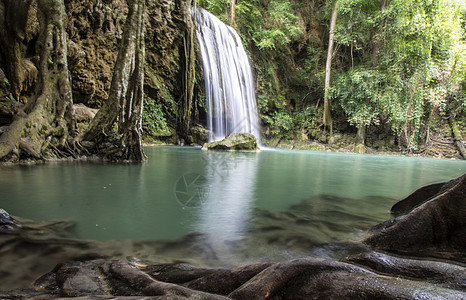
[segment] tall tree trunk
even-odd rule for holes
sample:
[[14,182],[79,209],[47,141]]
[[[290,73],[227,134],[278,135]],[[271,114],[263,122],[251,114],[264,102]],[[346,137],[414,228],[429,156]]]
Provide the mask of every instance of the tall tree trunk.
[[365,125],[361,125],[358,129],[358,130],[355,143],[354,152],[359,153],[361,154],[366,153],[365,139],[366,135],[366,127]]
[[[194,89],[196,81],[196,74],[195,70],[196,56],[194,42],[195,44],[195,26],[193,22],[195,18],[194,15],[188,22],[188,30],[183,38],[184,55],[185,61],[183,82],[184,88],[184,98],[180,108],[180,113],[178,115],[178,126],[181,136],[186,139],[190,135],[191,127],[191,120],[194,102]],[[196,10],[194,10],[195,14]]]
[[[0,160],[17,160],[23,157],[43,158],[57,156],[63,156],[65,152],[74,156],[74,151],[69,146],[69,141],[76,133],[76,125],[72,113],[72,97],[67,60],[67,41],[64,23],[65,13],[63,0],[37,0],[38,15],[40,26],[38,44],[40,49],[39,74],[34,95],[23,109],[15,118],[4,134],[0,136]],[[14,70],[9,72],[13,78],[22,71]],[[14,88],[14,92],[18,94],[21,89],[21,83],[15,82],[20,85]],[[12,21],[5,18],[6,28],[11,25]],[[15,37],[6,38],[2,36],[2,43],[6,40],[14,40]],[[8,5],[18,0],[3,1]],[[21,64],[14,63],[16,68],[21,68]],[[17,30],[6,34],[18,34]],[[14,56],[20,58],[16,53]]]
[[[144,152],[141,144],[142,138],[142,117],[144,90],[144,66],[145,54],[144,31],[145,0],[137,0],[138,4],[137,23],[137,38],[135,48],[135,56],[134,67],[129,84],[129,88],[125,100],[122,104],[122,108],[120,113],[120,121],[121,125],[119,126],[122,137],[120,143],[120,148],[124,150],[122,157],[127,160],[136,161],[145,161],[147,157]],[[124,111],[124,115],[121,114]]]
[[235,10],[236,0],[231,0],[230,13],[230,18],[232,26],[235,26],[236,25],[235,18]]
[[462,138],[461,133],[455,119],[455,114],[451,111],[448,119],[451,129],[455,144],[462,157],[466,160],[466,149]]
[[[365,153],[366,151],[365,141],[366,133],[366,124],[361,124],[358,129],[355,144],[354,151],[357,153]],[[374,42],[374,46],[372,54],[371,63],[371,67],[374,69],[377,65],[379,57],[379,52],[381,45],[381,40],[376,38]],[[382,30],[385,25],[385,18],[384,14],[386,10],[388,4],[388,0],[380,0],[379,4],[382,12],[382,18],[380,26]]]
[[334,37],[337,18],[338,12],[338,1],[335,1],[335,3],[332,14],[330,25],[329,41],[328,48],[326,66],[325,86],[324,97],[324,104],[323,121],[324,125],[330,127],[330,133],[332,136],[333,130],[333,123],[331,115],[328,95],[330,87],[331,71],[331,67],[333,55],[334,41]]
[[[381,41],[380,38],[375,41],[373,50],[372,54],[371,65],[372,68],[375,68],[379,58],[379,53],[381,45]],[[388,0],[380,0],[379,4],[382,14],[382,19],[379,28],[383,30],[384,27],[386,22],[385,13],[387,9],[388,4]]]
[[120,146],[110,151],[109,154],[112,158],[119,160],[145,161],[146,157],[141,146],[141,119],[143,103],[143,89],[144,67],[145,48],[144,43],[144,24],[145,0],[131,0],[129,3],[129,8],[119,52],[115,65],[108,99],[93,119],[87,130],[83,134],[81,138],[84,141],[94,143],[101,143],[112,138],[111,136],[114,125],[118,120],[118,136],[122,136],[119,141]]

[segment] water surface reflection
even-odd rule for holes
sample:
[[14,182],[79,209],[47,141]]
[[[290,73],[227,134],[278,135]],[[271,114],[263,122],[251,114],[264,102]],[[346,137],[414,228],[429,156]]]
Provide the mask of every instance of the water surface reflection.
[[[145,149],[150,159],[146,164],[54,163],[32,167],[17,166],[0,168],[0,207],[15,215],[40,220],[71,219],[77,222],[74,233],[78,238],[104,240],[120,239],[151,240],[177,239],[194,232],[205,232],[224,239],[239,239],[245,236],[263,235],[265,241],[279,235],[293,236],[292,230],[315,236],[308,239],[309,243],[350,239],[357,233],[389,218],[389,209],[395,202],[423,185],[448,180],[466,173],[466,162],[432,159],[343,154],[335,154],[301,151],[263,151],[259,153],[239,153],[202,151],[198,148],[178,147],[155,147]],[[178,182],[188,174],[194,174],[203,178],[197,205],[189,207],[180,200]],[[297,244],[297,239],[281,239],[284,243]],[[263,231],[270,227],[274,224],[276,231]]]
[[226,238],[231,238],[244,236],[254,205],[258,158],[257,153],[207,152],[207,175],[206,188],[208,191],[205,202],[204,200],[200,209],[199,220],[194,228],[201,232],[211,233]]

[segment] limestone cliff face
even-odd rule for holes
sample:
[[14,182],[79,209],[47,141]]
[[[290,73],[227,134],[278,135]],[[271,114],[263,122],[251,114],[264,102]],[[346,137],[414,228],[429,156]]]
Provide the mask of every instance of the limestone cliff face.
[[[69,0],[65,2],[68,17],[67,24],[69,66],[72,78],[73,95],[75,103],[83,103],[88,106],[98,107],[107,99],[112,76],[113,67],[118,51],[118,44],[121,37],[127,9],[127,4],[125,0],[99,0],[95,1]],[[180,67],[183,63],[183,38],[191,25],[190,8],[190,1],[172,0],[156,0],[146,2],[146,61],[145,92],[147,96],[162,104],[168,110],[175,110],[175,100],[182,92],[180,84],[182,75]]]
[[[148,119],[150,124],[157,117],[163,129],[163,136],[177,141],[176,129],[184,139],[190,134],[192,124],[199,123],[198,95],[203,85],[193,78],[201,73],[195,50],[194,27],[191,15],[192,1],[174,0],[152,0],[145,3],[144,37],[145,42],[144,83],[144,101],[149,109],[156,107],[155,112]],[[60,40],[66,39],[66,51],[62,51],[66,63],[56,65],[67,66],[70,75],[60,72],[71,84],[72,102],[94,108],[99,108],[107,101],[120,46],[123,40],[129,0],[60,0],[60,19],[64,23],[59,28],[66,32]],[[38,85],[44,70],[39,71],[40,54],[44,47],[42,30],[46,14],[40,9],[39,0],[24,1],[6,0],[0,2],[0,25],[0,42],[2,46],[0,50],[0,126],[8,127],[20,108],[28,106],[35,107],[30,100],[42,90]],[[57,54],[52,52],[47,61],[50,66],[54,65]]]
[[119,0],[115,1],[89,1],[71,0],[66,2],[67,18],[68,48],[68,55],[69,67],[72,78],[72,84],[74,100],[75,103],[82,103],[94,107],[98,107],[107,99],[112,77],[112,72],[118,51],[118,41],[121,37],[127,9],[126,1]]

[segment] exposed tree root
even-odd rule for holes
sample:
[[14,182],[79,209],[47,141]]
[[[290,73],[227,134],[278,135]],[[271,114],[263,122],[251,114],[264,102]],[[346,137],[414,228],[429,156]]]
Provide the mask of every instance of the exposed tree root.
[[[59,0],[37,0],[38,18],[40,26],[38,40],[40,52],[39,69],[36,85],[36,94],[28,101],[23,110],[24,114],[18,114],[15,121],[9,126],[7,130],[0,138],[0,160],[15,161],[25,157],[31,157],[37,159],[42,159],[50,156],[50,150],[52,144],[56,150],[62,148],[68,137],[75,135],[76,131],[76,122],[72,119],[71,108],[72,102],[67,61],[67,52],[66,37],[63,20],[65,15],[63,2]],[[22,88],[21,71],[16,70],[22,66],[19,67],[14,60],[9,64],[10,74],[19,74],[20,79],[12,81],[13,90],[18,98],[19,92]],[[29,13],[32,1],[27,1],[26,17]],[[7,18],[5,22],[11,26],[12,21]],[[11,0],[7,3],[10,8],[14,6]],[[19,33],[10,31],[6,34],[12,35]],[[25,20],[22,28],[24,32],[27,21]],[[14,14],[15,10],[9,13]]]
[[466,263],[466,218],[466,174],[461,177],[446,183],[441,186],[433,186],[420,189],[394,206],[394,210],[406,213],[397,218],[385,222],[373,228],[364,242],[376,248],[406,255],[432,257],[455,260]]
[[[95,116],[87,129],[81,136],[81,140],[98,144],[108,142],[110,138],[119,144],[119,149],[106,151],[105,156],[115,160],[143,161],[147,159],[141,144],[141,123],[143,100],[144,64],[145,51],[144,40],[144,24],[145,0],[132,0],[129,4],[129,9],[120,49],[115,66],[109,94],[109,98]],[[118,119],[118,129],[116,134],[117,138],[111,136],[114,124]]]
[[450,113],[450,117],[448,118],[449,124],[451,128],[455,144],[463,159],[466,159],[466,149],[459,129],[457,124],[453,113]]
[[464,271],[462,267],[446,263],[398,258],[375,252],[347,258],[345,261],[336,261],[307,258],[280,263],[265,263],[248,265],[232,269],[201,269],[184,264],[140,266],[120,260],[107,260],[101,259],[58,264],[54,269],[37,280],[34,285],[34,289],[12,292],[8,295],[0,295],[22,299],[20,295],[43,297],[38,299],[65,297],[87,297],[85,299],[105,299],[109,297],[131,297],[131,299],[318,299],[357,299],[361,298],[372,299],[416,299],[420,294],[424,297],[441,299],[466,297],[466,291]]
[[[58,157],[70,157],[77,158],[83,155],[97,154],[109,156],[112,160],[141,161],[147,160],[141,144],[141,122],[143,95],[144,54],[144,22],[145,0],[130,0],[128,15],[119,55],[115,67],[109,99],[93,120],[88,129],[83,135],[79,136],[72,105],[73,102],[67,60],[67,39],[64,22],[65,18],[64,4],[63,0],[30,0],[24,1],[6,0],[0,3],[2,13],[0,20],[0,43],[7,48],[2,53],[8,57],[7,69],[13,95],[19,100],[21,92],[35,84],[35,93],[16,116],[14,121],[0,137],[0,161],[16,161],[29,158],[40,160]],[[30,60],[23,58],[26,48],[22,43],[28,27],[31,18],[36,17],[32,12],[36,11],[39,25],[36,49],[39,60],[37,69]],[[120,148],[116,151],[105,153],[108,149]],[[118,120],[118,130],[114,132],[115,124]],[[19,13],[23,18],[17,19]]]

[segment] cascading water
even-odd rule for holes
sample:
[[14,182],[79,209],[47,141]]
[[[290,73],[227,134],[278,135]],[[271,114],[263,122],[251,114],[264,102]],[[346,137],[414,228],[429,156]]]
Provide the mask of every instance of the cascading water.
[[254,80],[249,61],[239,36],[233,28],[225,24],[209,12],[201,8],[193,9],[193,13],[195,17],[196,33],[203,61],[206,94],[208,110],[207,126],[210,131],[210,141],[219,140],[232,133],[251,133],[259,140],[260,136],[257,107],[254,86]]

